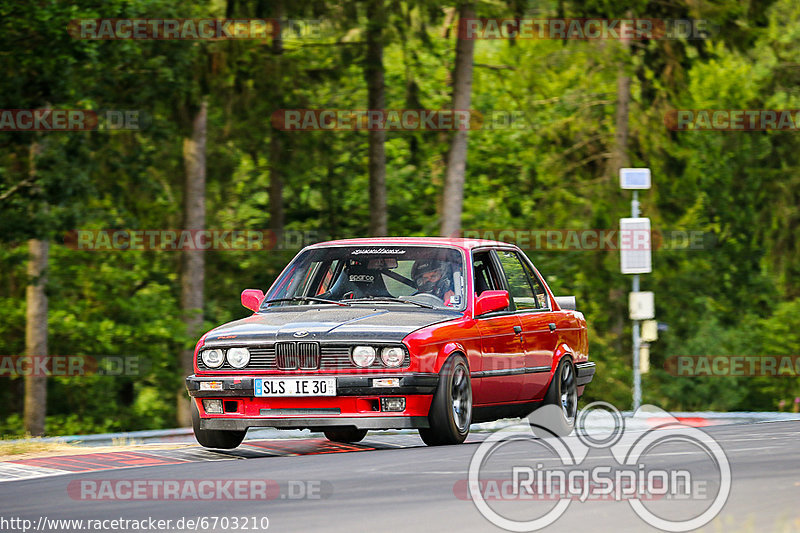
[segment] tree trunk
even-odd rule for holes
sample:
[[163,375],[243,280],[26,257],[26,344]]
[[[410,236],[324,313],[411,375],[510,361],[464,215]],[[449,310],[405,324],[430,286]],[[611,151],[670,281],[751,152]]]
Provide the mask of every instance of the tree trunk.
[[629,110],[631,80],[624,65],[619,67],[617,79],[617,104],[615,116],[615,127],[614,146],[612,152],[612,156],[609,161],[609,173],[612,178],[619,175],[619,168],[626,168],[629,164],[628,152]]
[[[183,157],[186,176],[184,226],[188,230],[205,230],[206,149],[207,113],[207,101],[204,100],[193,121],[191,138],[185,138],[183,144]],[[204,250],[187,250],[183,252],[181,304],[187,335],[195,340],[201,332],[204,294]],[[184,391],[181,387],[178,398],[178,421],[181,426],[191,426],[190,404]],[[181,365],[184,375],[193,373],[193,349],[188,349],[181,352]]]
[[[615,128],[614,143],[606,170],[606,177],[616,183],[619,178],[619,170],[630,165],[628,153],[629,121],[629,115],[631,78],[628,72],[628,64],[630,56],[630,41],[621,38],[622,58],[618,67],[616,96],[617,102],[615,114]],[[615,350],[620,354],[623,350],[624,329],[626,313],[615,313],[611,321],[610,330],[613,334]],[[615,290],[611,290],[609,296],[610,301],[619,301],[619,295]],[[621,25],[620,34],[626,33],[624,21]],[[632,19],[632,13],[627,12],[626,19]]]
[[[48,355],[48,300],[46,292],[49,246],[48,240],[30,239],[28,242],[29,256],[27,268],[28,280],[26,291],[26,355],[30,357],[42,357]],[[47,376],[26,375],[25,380],[24,421],[25,431],[33,436],[43,436],[45,431],[46,402],[47,398]],[[33,182],[36,174],[35,159],[41,148],[35,141],[31,146],[30,153],[29,179]]]
[[[468,129],[457,129],[452,138],[450,149],[448,153],[442,204],[442,214],[440,230],[441,235],[450,237],[457,236],[461,228],[461,222],[467,153]],[[456,49],[455,66],[453,77],[453,110],[469,110],[471,103],[471,91],[473,66],[474,40],[470,39],[457,39]],[[474,5],[470,3],[460,5],[459,12],[460,20],[471,18],[475,17]]]
[[[385,24],[385,12],[383,0],[368,0],[367,7],[366,55],[364,74],[368,92],[368,110],[383,110],[385,106],[385,91],[383,57],[383,32]],[[369,233],[373,236],[385,236],[387,232],[386,191],[385,130],[368,130],[369,203],[370,213]]]
[[[47,277],[49,242],[45,240],[33,239],[28,241],[29,259],[27,270],[29,281],[26,291],[27,308],[26,313],[26,355],[30,357],[40,357],[48,355],[48,299],[45,292]],[[47,376],[26,375],[25,382],[24,422],[26,432],[33,436],[40,436],[44,434],[45,424],[47,389]]]
[[[271,127],[269,154],[269,202],[270,226],[277,243],[281,242],[284,227],[283,180],[283,134],[277,127]],[[284,52],[281,32],[277,31],[274,36],[271,49],[275,66],[275,73],[272,88],[272,99],[276,106],[280,107],[283,101],[282,80],[282,57]],[[277,0],[273,4],[273,18],[283,22],[285,15],[283,1]]]
[[[629,112],[631,79],[627,69],[627,65],[630,54],[630,43],[625,40],[620,40],[624,51],[623,58],[618,68],[616,96],[617,102],[615,117],[615,128],[614,145],[608,162],[607,171],[608,176],[612,179],[619,176],[619,169],[629,167],[628,147],[629,125]],[[626,30],[621,28],[620,33]]]

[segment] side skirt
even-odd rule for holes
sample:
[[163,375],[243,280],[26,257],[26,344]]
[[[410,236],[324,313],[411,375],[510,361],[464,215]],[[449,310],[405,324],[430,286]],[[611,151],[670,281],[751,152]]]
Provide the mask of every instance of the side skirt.
[[523,418],[542,405],[542,401],[534,401],[509,405],[477,406],[473,407],[473,423],[487,422],[504,418]]

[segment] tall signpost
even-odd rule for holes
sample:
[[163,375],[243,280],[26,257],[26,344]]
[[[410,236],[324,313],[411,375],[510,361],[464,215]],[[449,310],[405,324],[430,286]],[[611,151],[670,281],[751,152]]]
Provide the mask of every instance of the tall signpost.
[[620,218],[620,232],[619,239],[621,270],[622,274],[632,274],[632,291],[629,296],[629,315],[633,322],[633,410],[640,408],[642,395],[641,386],[640,348],[641,344],[640,321],[654,318],[654,301],[652,292],[640,292],[640,282],[639,275],[652,272],[652,263],[650,223],[649,218],[639,216],[638,191],[651,188],[651,173],[649,168],[620,168],[620,188],[633,191],[631,206],[631,218]]

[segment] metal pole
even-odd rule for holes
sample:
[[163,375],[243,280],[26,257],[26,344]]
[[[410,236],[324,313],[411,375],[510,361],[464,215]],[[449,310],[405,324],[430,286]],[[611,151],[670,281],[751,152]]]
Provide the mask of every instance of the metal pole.
[[[641,378],[639,354],[640,348],[640,321],[634,319],[632,328],[633,352],[633,410],[636,411],[641,405]],[[638,191],[634,189],[631,207],[631,216],[635,218],[639,217],[639,210]],[[640,288],[639,281],[639,274],[634,274],[632,280],[632,290],[634,293],[639,292]]]

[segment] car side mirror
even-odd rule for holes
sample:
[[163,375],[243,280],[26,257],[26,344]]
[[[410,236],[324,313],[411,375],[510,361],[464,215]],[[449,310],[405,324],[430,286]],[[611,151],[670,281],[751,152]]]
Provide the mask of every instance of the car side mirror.
[[475,315],[477,316],[496,311],[503,310],[509,306],[509,293],[504,290],[486,290],[477,299],[475,303]]
[[262,290],[256,289],[244,289],[241,294],[241,302],[244,307],[249,309],[255,312],[259,310],[260,305],[264,298],[264,294]]
[[571,310],[576,311],[577,309],[576,300],[575,296],[557,296],[555,298],[556,302],[560,308],[560,309],[565,310]]

